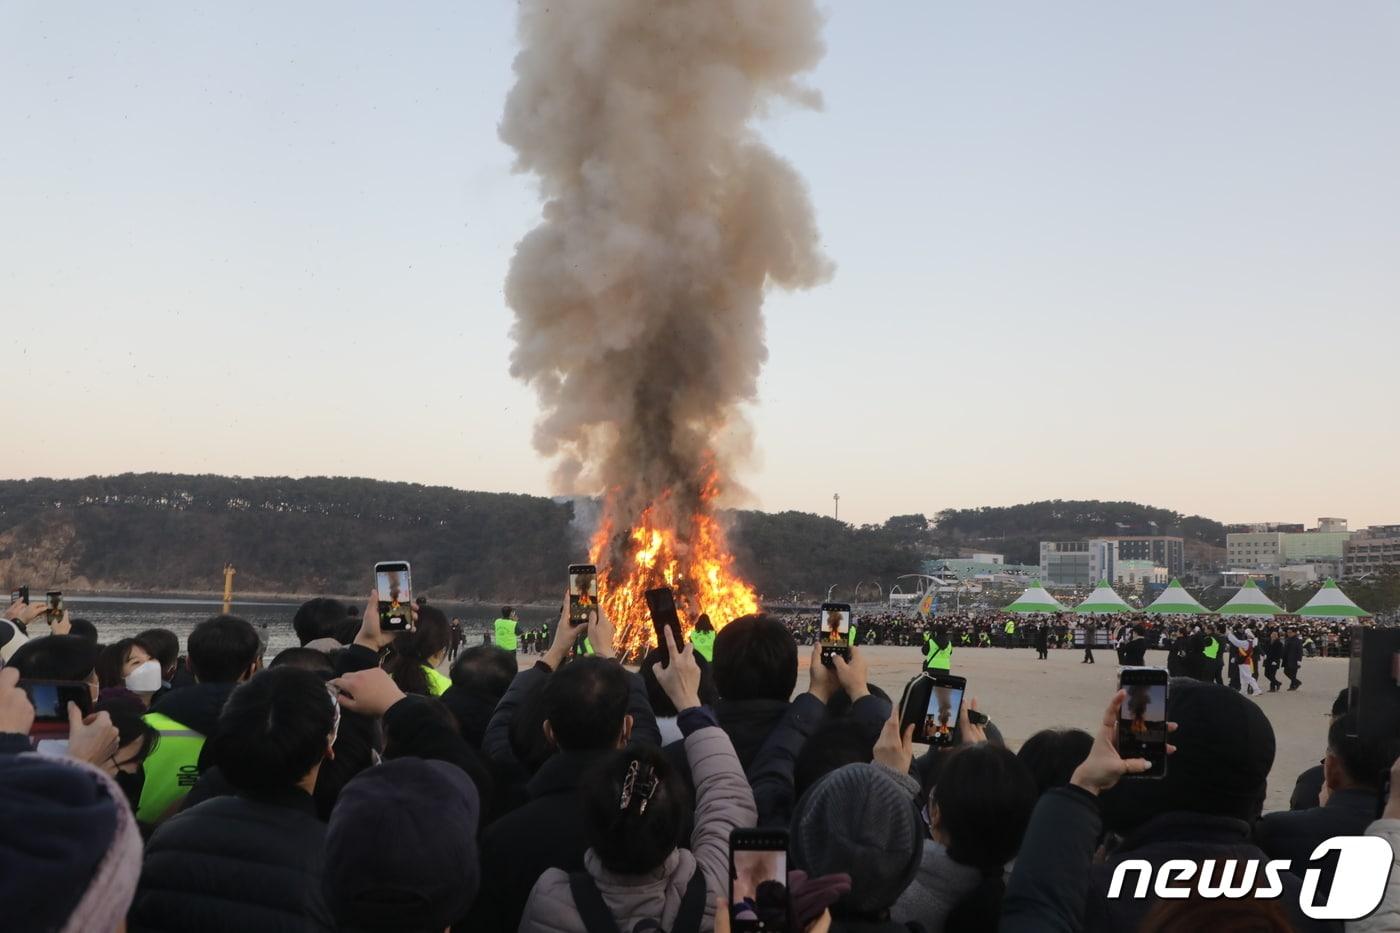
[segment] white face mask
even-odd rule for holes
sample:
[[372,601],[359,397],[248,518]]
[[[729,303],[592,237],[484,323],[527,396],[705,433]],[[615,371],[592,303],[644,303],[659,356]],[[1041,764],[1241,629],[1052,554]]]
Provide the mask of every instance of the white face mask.
[[137,693],[146,692],[156,692],[162,685],[162,670],[160,662],[155,660],[149,660],[142,663],[127,675],[124,682],[127,689]]

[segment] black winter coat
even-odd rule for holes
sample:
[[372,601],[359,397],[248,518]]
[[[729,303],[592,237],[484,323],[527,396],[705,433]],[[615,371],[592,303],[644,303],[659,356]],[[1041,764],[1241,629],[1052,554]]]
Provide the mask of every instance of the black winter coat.
[[128,929],[134,933],[199,930],[203,933],[242,933],[246,931],[332,931],[336,927],[321,894],[325,828],[317,818],[312,797],[293,787],[274,797],[255,800],[244,796],[220,796],[173,816],[158,829],[147,844],[139,885],[128,916]]
[[548,759],[527,785],[531,801],[490,825],[482,836],[481,851],[490,855],[482,859],[480,892],[468,918],[457,927],[463,931],[517,930],[524,907],[537,880],[548,868],[559,868],[567,872],[582,871],[584,854],[588,847],[578,790],[591,766],[611,752],[609,751],[561,752]]
[[1354,789],[1333,792],[1325,806],[1266,814],[1254,826],[1254,840],[1272,858],[1290,860],[1295,867],[1305,866],[1316,846],[1332,836],[1364,835],[1368,826],[1377,818],[1378,791],[1374,790]]
[[1303,658],[1303,648],[1301,639],[1295,635],[1284,640],[1283,665],[1287,668],[1295,668],[1301,665]]

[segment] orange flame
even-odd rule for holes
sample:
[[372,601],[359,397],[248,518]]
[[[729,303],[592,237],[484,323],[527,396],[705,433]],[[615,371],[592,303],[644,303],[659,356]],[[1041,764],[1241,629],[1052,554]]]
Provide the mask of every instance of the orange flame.
[[700,492],[700,505],[692,515],[682,516],[678,523],[686,527],[669,527],[665,517],[673,511],[670,491],[643,510],[621,541],[614,541],[614,496],[609,493],[603,519],[590,545],[590,559],[597,565],[600,603],[615,627],[615,647],[620,656],[635,660],[657,643],[644,596],[646,590],[668,585],[674,589],[683,632],[688,634],[700,613],[707,613],[716,631],[735,618],[758,611],[758,600],[751,586],[738,576],[721,527],[713,511],[719,492],[718,475],[711,470]]

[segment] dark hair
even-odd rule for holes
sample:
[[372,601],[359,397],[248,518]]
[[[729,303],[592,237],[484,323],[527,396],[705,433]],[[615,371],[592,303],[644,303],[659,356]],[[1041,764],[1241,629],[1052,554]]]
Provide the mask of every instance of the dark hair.
[[79,681],[86,681],[93,673],[100,646],[76,635],[51,635],[33,639],[20,646],[11,657],[8,666],[18,669],[21,679]]
[[444,613],[435,607],[426,606],[419,609],[414,629],[400,634],[393,643],[392,651],[383,666],[401,690],[408,694],[430,695],[428,678],[423,669],[431,657],[446,649],[450,641],[450,625]]
[[709,632],[714,631],[713,625],[709,616],[707,613],[701,613],[697,619],[694,628],[699,631],[704,632]]
[[1330,715],[1334,718],[1344,716],[1350,708],[1353,692],[1353,688],[1349,687],[1345,687],[1340,690],[1333,702]]
[[612,748],[620,735],[628,708],[629,688],[626,672],[614,661],[593,657],[572,660],[546,681],[542,689],[543,712],[551,727],[556,745],[563,750],[595,750]]
[[1379,788],[1397,756],[1397,744],[1395,740],[1377,741],[1362,738],[1357,734],[1359,721],[1356,713],[1349,712],[1333,721],[1328,730],[1328,749],[1337,759],[1347,776],[1353,783],[1369,788]]
[[1040,795],[1050,789],[1068,784],[1075,769],[1086,759],[1093,744],[1092,736],[1080,729],[1043,729],[1026,740],[1017,753],[1017,757],[1028,767],[1035,781]]
[[[682,833],[691,805],[683,783],[674,772],[666,756],[653,746],[638,746],[609,754],[590,771],[581,784],[581,792],[586,840],[604,867],[619,874],[640,875],[656,869],[682,843]],[[627,806],[621,805],[630,773],[634,776]]]
[[143,631],[134,638],[145,649],[150,656],[161,663],[163,676],[167,680],[177,665],[179,657],[179,637],[173,632],[159,627]]
[[797,646],[792,635],[781,621],[765,614],[754,614],[735,619],[717,633],[713,653],[713,663],[716,686],[721,697],[730,701],[757,699],[788,700],[797,684]]
[[848,718],[827,720],[803,745],[794,764],[794,800],[798,799],[813,785],[826,775],[846,765],[856,763],[868,763],[872,761],[874,740],[862,723]]
[[[112,723],[119,730],[119,747],[124,747],[138,739],[143,740],[135,760],[144,761],[155,748],[159,740],[159,732],[144,721],[145,705],[133,694],[125,693],[125,695],[103,696],[93,707],[94,712],[107,712]],[[126,764],[126,759],[120,759],[121,763]]]
[[503,696],[519,670],[517,658],[514,652],[510,652],[495,645],[481,644],[469,648],[461,653],[450,669],[450,676],[454,685],[458,688],[498,699]]
[[292,626],[302,647],[314,640],[326,637],[339,638],[348,615],[346,604],[336,599],[328,597],[318,597],[306,601],[297,610],[293,617]]
[[[678,712],[657,679],[655,669],[662,664],[662,652],[655,648],[649,651],[642,661],[639,669],[652,710],[657,717],[675,717]],[[714,681],[712,665],[701,655],[696,652],[693,657],[700,670],[700,681],[698,692],[701,704],[712,705],[718,700],[718,692]]]
[[255,663],[262,649],[256,630],[246,621],[234,615],[219,615],[196,625],[187,639],[188,663],[191,671],[198,682],[235,683]]
[[940,825],[949,838],[948,853],[953,860],[988,872],[998,870],[1018,852],[1038,796],[1036,782],[1029,768],[1008,749],[987,744],[961,747],[949,757],[933,791],[933,801],[938,805]]
[[123,671],[127,657],[132,647],[138,644],[134,638],[124,638],[110,645],[100,647],[94,666],[98,678],[99,690],[109,688],[125,686],[125,677]]
[[293,787],[323,758],[334,723],[334,705],[324,681],[312,672],[286,666],[262,672],[234,690],[226,701],[209,744],[211,759],[234,788],[249,793],[265,793]]
[[383,742],[379,730],[373,720],[345,711],[334,747],[334,758],[323,761],[318,773],[313,795],[318,815],[323,821],[328,819],[342,789],[359,773],[375,763],[375,752],[382,750],[376,747]]
[[89,620],[82,618],[70,620],[70,634],[90,641],[95,644],[99,641],[98,631],[95,625]]
[[327,653],[314,649],[294,646],[284,649],[275,656],[268,666],[270,669],[285,666],[289,666],[310,671],[330,680],[335,673],[335,666]]
[[505,605],[501,607],[500,613],[500,617],[504,619],[508,619],[513,611],[513,607],[509,605]]

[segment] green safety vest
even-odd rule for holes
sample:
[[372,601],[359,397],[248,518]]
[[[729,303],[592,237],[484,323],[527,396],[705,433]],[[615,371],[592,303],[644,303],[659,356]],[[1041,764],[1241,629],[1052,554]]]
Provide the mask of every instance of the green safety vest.
[[421,665],[427,681],[430,696],[441,696],[452,684],[450,679],[435,669],[426,665]]
[[857,642],[857,626],[853,622],[848,629],[847,638],[848,646],[855,647]]
[[595,652],[587,636],[583,635],[578,642],[578,653],[583,656],[594,656]]
[[693,630],[690,635],[690,640],[696,654],[704,657],[706,661],[712,661],[714,643],[716,635],[715,631],[703,631]]
[[1004,632],[1009,635],[1015,634],[1016,626],[1014,620],[1008,620],[1004,627]]
[[140,822],[151,824],[158,822],[187,794],[199,779],[198,761],[205,739],[204,735],[162,714],[146,713],[142,719],[160,733],[159,742],[143,763],[144,778],[136,814]]
[[1205,657],[1211,660],[1215,660],[1218,656],[1220,649],[1220,641],[1214,636],[1208,636],[1208,640],[1203,649],[1203,653]]
[[953,650],[953,644],[950,636],[947,644],[940,650],[933,638],[925,636],[925,669],[950,670]]
[[494,633],[497,646],[510,651],[515,651],[517,647],[517,620],[499,618],[494,621]]

